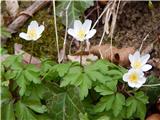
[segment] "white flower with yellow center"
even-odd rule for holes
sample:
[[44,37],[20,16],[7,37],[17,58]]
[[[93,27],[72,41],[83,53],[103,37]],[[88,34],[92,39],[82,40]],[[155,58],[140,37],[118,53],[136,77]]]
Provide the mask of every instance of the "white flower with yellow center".
[[72,29],[73,28],[68,29],[68,34],[69,34],[75,38],[76,40],[81,41],[87,40],[94,36],[94,35],[96,32],[96,30],[95,29],[91,29],[91,27],[92,21],[87,19],[86,21],[85,19],[85,21],[82,25],[81,21],[77,20],[74,21],[74,28]]
[[38,40],[41,36],[41,35],[44,30],[44,25],[40,25],[40,27],[37,22],[38,21],[32,21],[28,27],[27,33],[21,32],[19,35],[20,37],[28,41],[34,40],[32,41],[34,41]]
[[146,78],[144,77],[144,73],[140,70],[134,69],[130,69],[127,74],[126,72],[123,76],[123,80],[126,82],[128,82],[128,85],[133,88],[139,88],[146,82]]
[[141,52],[137,51],[132,55],[130,53],[129,58],[131,65],[131,67],[135,69],[139,69],[143,71],[147,71],[151,69],[153,67],[151,65],[147,64],[146,64],[148,60],[150,57],[150,55],[148,54],[141,56],[140,57],[140,53]]

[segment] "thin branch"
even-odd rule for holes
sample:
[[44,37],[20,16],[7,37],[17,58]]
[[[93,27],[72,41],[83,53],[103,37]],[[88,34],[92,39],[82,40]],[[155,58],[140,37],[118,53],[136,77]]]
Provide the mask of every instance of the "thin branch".
[[139,53],[141,51],[144,41],[146,41],[146,40],[149,36],[149,32],[142,41],[141,45],[139,49]]
[[70,1],[67,6],[65,10],[66,20],[65,22],[66,24],[65,34],[63,46],[63,55],[61,60],[58,61],[60,62],[64,59],[65,53],[66,49],[65,51],[66,47],[66,43],[67,37],[68,23],[68,9],[71,3],[71,0]]
[[148,85],[141,85],[144,87],[156,87],[160,86],[160,84],[152,84]]
[[[58,58],[59,59],[60,54],[58,53],[60,53],[59,48],[58,34],[57,29],[56,16],[55,2],[55,0],[53,0],[53,4],[54,18],[54,25],[55,29],[56,41],[57,48]],[[60,61],[58,61],[58,62],[59,62]]]
[[111,2],[110,2],[103,11],[98,18],[94,24],[91,29],[93,29],[96,25],[103,15],[107,10],[108,8],[111,4]]

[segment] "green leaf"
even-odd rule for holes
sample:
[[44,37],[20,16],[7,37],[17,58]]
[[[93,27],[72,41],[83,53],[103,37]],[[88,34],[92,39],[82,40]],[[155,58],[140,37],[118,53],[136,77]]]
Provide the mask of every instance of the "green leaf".
[[4,119],[2,120],[15,120],[15,116],[14,111],[13,101],[11,101],[8,103],[2,104],[2,109],[1,107],[2,112],[1,115],[3,116],[0,116]]
[[25,91],[25,96],[34,96],[38,99],[42,99],[43,98],[46,91],[46,89],[44,85],[45,84],[32,84],[34,83],[30,84],[27,88],[26,93]]
[[23,96],[26,90],[28,84],[29,86],[30,82],[32,82],[36,84],[40,84],[41,82],[40,77],[40,73],[39,69],[34,66],[36,65],[33,65],[29,64],[31,65],[26,65],[24,69],[18,73],[20,74],[18,76],[17,74],[16,81],[17,85],[20,87],[20,91],[19,92],[20,96]]
[[98,103],[95,108],[95,112],[102,112],[106,110],[107,111],[111,109],[114,101],[115,97],[114,95],[110,95],[102,97]]
[[133,98],[135,97],[129,97],[126,102],[126,106],[128,106],[127,111],[127,112],[126,115],[127,113],[127,118],[129,118],[136,112],[137,106],[137,101]]
[[79,98],[77,89],[69,87],[69,88],[64,91],[63,91],[56,93],[54,92],[56,91],[48,91],[50,92],[46,95],[51,96],[47,98],[47,106],[49,111],[48,111],[51,116],[56,120],[79,120],[79,113],[83,113],[84,111],[83,106]]
[[80,76],[82,72],[82,68],[79,66],[75,66],[71,68],[70,68],[68,73],[66,74],[68,75],[65,75],[60,85],[61,87],[68,86],[66,85],[72,84],[76,82]]
[[8,57],[7,57],[5,61],[1,63],[5,65],[4,66],[8,68],[9,67],[10,67],[17,70],[22,69],[21,66],[22,59],[22,55],[12,55]]
[[11,100],[12,98],[12,96],[10,92],[8,87],[6,87],[2,86],[1,89],[1,104],[5,103]]
[[88,94],[88,89],[91,89],[92,83],[92,82],[88,77],[86,74],[82,74],[83,76],[82,80],[81,78],[81,83],[79,87],[80,89],[79,93],[80,91],[80,99],[83,100],[85,96],[86,97]]
[[59,0],[59,3],[56,7],[56,12],[59,17],[62,17],[62,23],[65,24],[66,22],[65,23],[66,19],[66,15],[65,12],[68,5],[69,5],[67,13],[68,13],[68,24],[69,26],[73,25],[74,20],[78,20],[81,15],[83,15],[85,10],[91,6],[95,4],[94,3],[93,1],[70,1],[72,2],[68,1],[62,1],[60,2]]
[[141,91],[136,93],[135,94],[135,95],[130,97],[126,100],[127,112],[128,110],[127,115],[128,118],[134,115],[135,115],[135,118],[141,118],[139,119],[144,120],[146,113],[146,105],[148,101],[148,97],[144,95],[145,94]]
[[84,114],[80,113],[79,115],[79,119],[82,120],[89,120],[87,113]]
[[60,77],[63,77],[68,71],[72,64],[73,63],[69,62],[66,64],[58,64],[55,66],[58,73]]
[[18,119],[19,120],[37,120],[33,112],[24,104],[20,101],[19,101],[15,104],[15,108],[16,116]]
[[29,81],[27,82],[23,73],[16,79],[17,86],[18,85],[20,88],[19,92],[20,96],[23,96],[26,90],[26,87],[29,83]]
[[117,81],[113,81],[109,82],[105,83],[107,84],[100,85],[95,87],[95,91],[100,93],[102,95],[110,95],[114,94],[117,90]]
[[115,98],[112,108],[114,116],[117,117],[121,111],[123,107],[124,104],[125,106],[125,98],[123,94],[117,93],[115,97]]
[[34,96],[30,96],[28,97],[24,97],[22,102],[28,107],[34,111],[38,113],[43,113],[47,111],[45,110],[47,110],[45,105],[42,105],[39,99],[38,99]]

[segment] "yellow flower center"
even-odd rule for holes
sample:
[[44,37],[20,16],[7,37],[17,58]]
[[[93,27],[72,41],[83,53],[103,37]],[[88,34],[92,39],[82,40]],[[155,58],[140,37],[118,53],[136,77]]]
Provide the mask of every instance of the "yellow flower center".
[[82,40],[83,40],[86,34],[85,30],[82,29],[77,32],[77,36]]
[[142,67],[142,64],[140,60],[138,60],[133,63],[133,67],[138,69],[138,68]]
[[32,38],[36,37],[36,31],[33,27],[31,30],[30,28],[27,32],[28,36]]
[[129,79],[130,81],[135,83],[136,82],[138,81],[138,77],[137,73],[132,73],[129,77]]

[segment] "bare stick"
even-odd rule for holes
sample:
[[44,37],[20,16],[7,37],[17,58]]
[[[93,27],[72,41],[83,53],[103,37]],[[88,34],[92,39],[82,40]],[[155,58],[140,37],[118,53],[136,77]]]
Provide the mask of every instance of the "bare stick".
[[96,25],[103,15],[107,10],[109,6],[110,6],[112,2],[110,2],[103,11],[98,18],[94,24],[91,29],[93,29]]
[[55,4],[55,0],[53,0],[53,4],[54,18],[54,25],[55,29],[56,41],[57,49],[58,57],[58,61],[60,64],[59,59],[59,58],[60,54],[59,56],[60,50],[59,52],[59,47],[58,34],[57,29],[56,16]]
[[61,60],[59,60],[60,62],[64,59],[66,46],[67,35],[68,23],[68,9],[71,3],[71,1],[70,1],[65,10],[66,18],[66,25],[65,34],[63,46],[63,55]]
[[146,40],[149,36],[149,32],[142,41],[141,45],[139,49],[139,53],[141,51],[144,41],[146,41]]
[[8,26],[8,31],[12,33],[16,33],[19,28],[23,26],[26,21],[32,16],[33,16],[33,14],[37,12],[39,10],[47,5],[50,1],[51,0],[44,0],[42,1],[36,1],[29,7],[24,11],[22,11],[18,17]]

